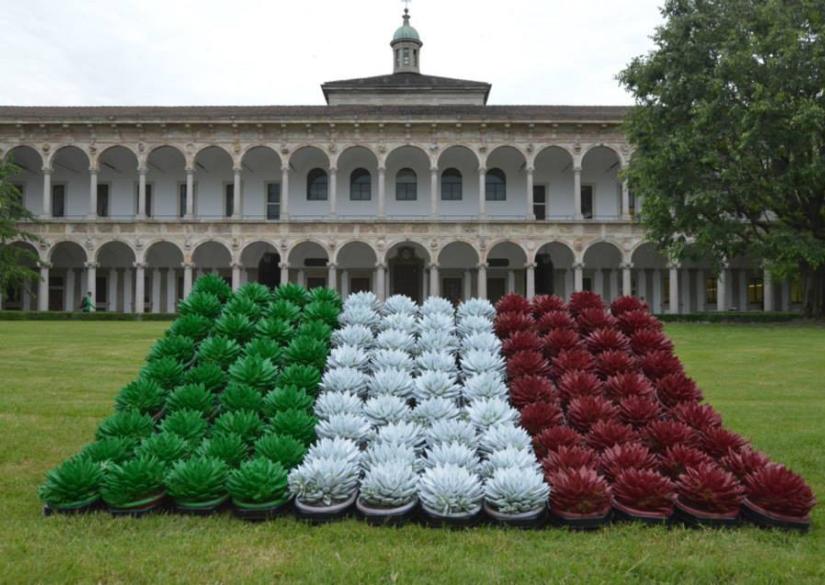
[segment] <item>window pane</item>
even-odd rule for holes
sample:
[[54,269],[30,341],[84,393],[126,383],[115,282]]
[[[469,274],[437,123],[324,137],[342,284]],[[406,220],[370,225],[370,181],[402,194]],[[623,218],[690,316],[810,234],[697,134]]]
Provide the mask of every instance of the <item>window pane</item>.
[[369,201],[371,198],[371,175],[366,169],[357,169],[352,172],[350,182],[350,199],[354,201]]
[[151,218],[153,213],[152,206],[152,184],[146,184],[145,208],[146,216]]
[[396,178],[396,200],[401,201],[413,201],[417,200],[417,177],[414,171],[410,169],[402,169],[398,174]]
[[506,175],[499,169],[492,169],[486,174],[485,189],[486,200],[491,201],[506,201]]
[[232,217],[234,213],[234,184],[226,184],[225,187],[225,217]]
[[447,201],[456,201],[462,199],[462,174],[456,169],[447,169],[442,175],[441,191],[442,193],[441,199]]
[[323,201],[327,200],[328,194],[328,177],[326,172],[322,169],[314,169],[308,174],[307,183],[307,199],[311,201]]
[[108,217],[109,213],[109,184],[98,184],[97,189],[97,213],[98,217]]
[[266,217],[269,220],[276,220],[280,219],[280,196],[281,198],[280,187],[281,187],[279,183],[269,183],[267,186],[267,194]]
[[186,184],[181,184],[179,187],[179,217],[184,217],[186,213],[186,190],[187,192]]

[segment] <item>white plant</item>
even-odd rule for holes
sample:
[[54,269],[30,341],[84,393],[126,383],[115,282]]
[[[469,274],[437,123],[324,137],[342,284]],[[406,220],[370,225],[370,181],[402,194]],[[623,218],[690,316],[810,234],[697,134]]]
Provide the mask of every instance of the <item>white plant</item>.
[[379,349],[372,352],[371,358],[373,370],[393,369],[397,369],[409,372],[413,370],[414,365],[412,359],[408,353],[400,350]]
[[480,438],[479,445],[479,449],[482,453],[488,455],[500,450],[511,448],[519,450],[530,450],[532,447],[531,439],[527,431],[520,427],[507,423],[494,426],[484,431]]
[[351,440],[359,444],[363,444],[367,441],[371,439],[374,434],[370,421],[366,417],[362,416],[344,413],[331,416],[328,419],[322,420],[316,425],[316,434],[321,438],[342,438]]
[[461,343],[462,350],[466,351],[473,350],[478,350],[487,351],[493,353],[498,353],[501,351],[502,343],[493,333],[487,332],[479,332],[470,335],[464,338]]
[[482,498],[484,494],[482,485],[477,475],[473,474],[464,468],[452,465],[434,467],[423,472],[419,485],[419,497],[423,505],[427,510],[444,516],[474,514],[480,510]]
[[416,335],[418,328],[416,318],[412,315],[404,313],[390,314],[382,319],[379,325],[379,329],[383,331],[393,329],[399,330],[412,335]]
[[424,315],[419,319],[419,330],[424,331],[428,330],[435,331],[446,331],[452,333],[455,329],[455,322],[452,315],[438,312]]
[[479,316],[491,320],[495,317],[496,311],[494,306],[487,299],[471,298],[461,303],[457,309],[457,316],[460,319],[470,316]]
[[421,312],[422,317],[433,314],[440,313],[452,317],[454,316],[454,308],[451,302],[446,299],[439,297],[428,297],[421,306],[420,314]]
[[509,405],[506,401],[497,398],[476,400],[466,406],[465,411],[468,418],[477,428],[483,431],[489,428],[503,423],[514,424],[518,421],[519,416],[518,412]]
[[356,307],[363,308],[367,308],[376,312],[380,310],[382,305],[380,301],[374,293],[370,291],[364,291],[350,294],[345,300],[342,309],[347,310]]
[[333,332],[332,337],[332,343],[337,347],[349,345],[367,350],[372,348],[374,344],[374,335],[370,328],[363,325],[348,325]]
[[453,465],[462,467],[475,474],[478,474],[481,464],[480,460],[475,450],[461,443],[444,443],[436,445],[425,452],[424,464],[426,468],[430,468],[440,466]]
[[504,372],[505,368],[505,363],[503,358],[499,354],[481,350],[468,350],[463,353],[460,360],[460,364],[463,375],[466,377],[488,372]]
[[458,399],[461,394],[461,388],[457,383],[456,378],[452,375],[448,373],[439,371],[423,371],[414,383],[415,387],[414,394],[415,398],[419,401],[423,401],[433,398],[443,398],[453,400]]
[[455,335],[446,330],[441,330],[425,329],[419,331],[419,337],[417,343],[418,352],[443,351],[453,353],[457,352],[459,345],[459,340]]
[[495,451],[488,456],[483,465],[483,471],[482,475],[486,478],[492,476],[496,470],[509,467],[516,467],[524,469],[533,470],[538,474],[540,467],[532,450],[524,449],[516,449],[511,447],[504,449]]
[[513,467],[508,467],[497,470],[492,477],[486,483],[484,490],[487,503],[498,511],[507,514],[516,514],[540,510],[547,502],[550,490],[540,474],[536,470]]
[[338,437],[336,438],[322,438],[308,449],[305,459],[330,459],[343,460],[358,465],[361,463],[362,454],[357,444],[351,440]]
[[373,466],[365,475],[361,482],[360,497],[368,506],[383,508],[395,508],[406,505],[415,500],[418,486],[418,474],[408,465],[402,462],[387,462]]
[[380,333],[376,336],[375,345],[377,349],[392,350],[398,350],[410,353],[414,351],[416,347],[415,337],[409,333],[395,329],[388,329]]
[[383,369],[374,371],[368,383],[368,394],[373,397],[378,396],[393,396],[407,400],[412,396],[414,388],[413,380],[409,372],[398,369]]
[[393,315],[402,314],[414,316],[418,313],[418,306],[411,298],[405,295],[392,295],[384,303],[382,311],[384,315]]
[[372,424],[374,426],[382,426],[391,423],[399,422],[408,419],[412,411],[404,399],[395,396],[387,395],[383,395],[368,399],[365,403],[363,409],[363,413]]
[[436,420],[426,431],[427,442],[430,447],[440,444],[447,443],[460,443],[470,447],[475,447],[477,443],[477,435],[475,427],[470,422],[456,419]]
[[336,368],[325,371],[320,384],[322,390],[329,392],[349,392],[355,394],[360,394],[365,392],[369,379],[367,375],[357,369],[351,368]]
[[328,506],[342,502],[351,497],[357,488],[360,470],[358,465],[344,459],[308,459],[289,473],[288,482],[290,491],[297,499],[303,503],[316,506]]
[[465,379],[463,386],[463,394],[466,400],[473,401],[483,399],[497,398],[506,401],[509,393],[502,374],[495,372],[484,372]]
[[342,368],[352,368],[363,372],[367,372],[369,368],[369,354],[362,348],[351,345],[342,345],[331,350],[330,354],[327,361],[327,369]]
[[358,395],[348,392],[323,392],[318,397],[314,405],[314,413],[318,419],[326,419],[338,414],[346,414],[361,415],[363,408],[363,402]]
[[460,320],[457,325],[457,331],[461,337],[467,337],[474,334],[481,333],[493,333],[494,327],[492,321],[480,316],[469,316]]
[[445,372],[454,375],[457,373],[457,366],[455,356],[448,351],[442,350],[433,350],[421,353],[415,360],[416,366],[419,371],[428,371],[426,370]]
[[390,443],[406,445],[418,451],[424,446],[425,440],[422,428],[413,422],[403,421],[396,423],[391,423],[380,428],[375,439],[378,443]]
[[374,310],[365,306],[353,306],[344,310],[339,316],[339,322],[343,325],[347,326],[352,325],[361,325],[367,327],[372,330],[376,329],[379,323],[380,317],[378,313]]
[[461,411],[453,400],[442,398],[432,398],[418,403],[411,414],[411,420],[423,426],[431,426],[436,422],[442,420],[456,419],[460,416]]
[[374,442],[364,451],[361,460],[361,465],[364,470],[368,470],[376,465],[389,462],[401,462],[417,470],[419,466],[419,461],[414,448],[406,444],[387,442]]

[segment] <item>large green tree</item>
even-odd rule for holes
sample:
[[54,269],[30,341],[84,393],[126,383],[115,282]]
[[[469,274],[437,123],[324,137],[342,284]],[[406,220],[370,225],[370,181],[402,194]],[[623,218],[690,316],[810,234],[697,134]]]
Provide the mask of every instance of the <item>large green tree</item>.
[[14,245],[14,242],[39,242],[39,237],[20,227],[22,221],[34,221],[33,215],[25,208],[21,192],[10,180],[21,171],[16,165],[9,161],[0,158],[0,293],[12,288],[30,286],[40,278],[39,273],[30,267],[37,266],[38,256],[25,246]]
[[655,50],[633,60],[618,78],[637,101],[626,121],[626,131],[635,151],[626,175],[633,189],[643,200],[642,215],[651,239],[676,259],[704,256],[718,263],[746,253],[763,260],[768,269],[779,277],[802,278],[806,314],[820,317],[825,315],[825,0],[668,0],[662,10],[665,22],[654,33]]

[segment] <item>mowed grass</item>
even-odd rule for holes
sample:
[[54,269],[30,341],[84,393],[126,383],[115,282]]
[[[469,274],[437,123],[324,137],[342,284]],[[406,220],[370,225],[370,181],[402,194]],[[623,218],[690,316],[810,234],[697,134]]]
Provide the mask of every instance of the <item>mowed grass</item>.
[[[42,517],[35,491],[45,472],[90,441],[100,420],[112,412],[112,399],[119,388],[134,377],[151,343],[167,328],[165,323],[120,323],[0,322],[0,582],[159,583],[190,582],[294,583],[618,583],[637,582],[734,583],[825,582],[825,510],[815,510],[813,533],[803,536],[748,528],[726,531],[649,528],[635,525],[613,526],[596,533],[578,534],[559,529],[531,532],[486,528],[455,532],[410,526],[400,529],[377,529],[353,520],[316,528],[287,518],[260,525],[247,525],[228,516],[200,519],[166,515],[138,520],[114,519],[103,513],[85,517]],[[749,326],[679,324],[667,327],[681,358],[730,427],[752,439],[756,446],[805,475],[819,495],[825,492],[825,327],[811,325]]]

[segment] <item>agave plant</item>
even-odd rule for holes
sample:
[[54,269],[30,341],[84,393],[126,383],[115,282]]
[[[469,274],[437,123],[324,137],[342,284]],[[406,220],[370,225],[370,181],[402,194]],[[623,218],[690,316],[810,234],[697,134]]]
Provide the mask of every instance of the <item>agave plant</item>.
[[245,462],[238,468],[229,472],[227,479],[227,489],[235,505],[243,508],[279,505],[288,499],[288,479],[287,472],[281,464],[265,458],[257,458]]
[[332,304],[340,309],[342,305],[342,300],[338,293],[333,289],[322,287],[317,287],[309,291],[309,302],[323,302]]
[[545,429],[533,439],[532,443],[537,456],[544,457],[549,453],[555,451],[564,446],[570,447],[575,446],[582,446],[584,443],[584,437],[572,428],[568,426],[553,426]]
[[418,323],[413,313],[395,313],[383,317],[379,324],[379,330],[384,331],[393,329],[414,335],[418,330]]
[[585,349],[571,349],[562,351],[552,359],[552,372],[558,379],[568,372],[576,370],[585,371],[595,371],[595,361],[591,353]]
[[481,466],[481,461],[476,453],[475,449],[461,443],[456,442],[452,443],[440,443],[426,450],[423,461],[426,468],[450,465],[461,467],[475,474],[479,473]]
[[321,438],[313,445],[309,449],[307,453],[307,459],[326,459],[343,460],[358,465],[362,462],[362,453],[358,444],[354,441],[346,438],[337,437],[335,438]]
[[412,422],[401,421],[401,422],[388,424],[380,428],[377,433],[375,440],[379,442],[406,445],[420,451],[425,443],[425,439],[422,428],[418,425]]
[[153,423],[152,418],[135,410],[128,410],[116,414],[105,419],[99,426],[95,436],[97,440],[109,438],[125,438],[135,441],[139,441],[151,434],[153,430]]
[[461,369],[464,376],[468,377],[479,374],[492,372],[504,374],[505,364],[503,359],[499,354],[477,350],[467,350],[461,357]]
[[471,422],[454,419],[435,420],[426,430],[426,435],[427,443],[431,448],[437,445],[443,444],[456,443],[462,444],[468,447],[475,447],[477,440],[477,435],[476,430]]
[[638,433],[630,426],[615,420],[602,420],[595,423],[586,437],[587,444],[596,450],[602,452],[608,448],[613,446],[626,444],[638,441],[640,438]]
[[346,326],[350,326],[354,325],[363,326],[371,330],[375,330],[379,327],[380,318],[379,314],[373,309],[363,306],[346,307],[346,303],[344,309],[340,314],[338,319],[340,324]]
[[396,369],[411,372],[414,366],[413,360],[407,352],[399,350],[378,349],[373,351],[371,358],[373,370]]
[[203,441],[196,451],[196,455],[204,457],[213,457],[222,460],[230,467],[234,468],[239,466],[249,456],[249,449],[242,436],[236,433],[219,431]]
[[403,295],[393,295],[385,300],[382,310],[383,315],[395,315],[399,314],[415,316],[418,312],[418,306],[410,297]]
[[631,373],[638,370],[638,366],[636,358],[626,351],[608,350],[597,355],[594,361],[595,371],[603,378],[607,378],[614,375],[622,373]]
[[[584,345],[579,336],[578,332],[573,329],[550,329],[548,333],[542,338],[542,351],[546,358],[551,360],[564,352],[584,349]],[[545,321],[549,321],[553,314],[547,314],[538,324],[539,329],[545,325]]]
[[461,388],[457,383],[456,378],[452,375],[448,373],[439,371],[426,371],[421,373],[419,377],[414,380],[414,397],[419,401],[423,401],[433,398],[441,398],[453,400],[458,399],[461,394]]
[[410,417],[411,421],[426,427],[434,424],[438,421],[454,419],[458,418],[461,414],[461,410],[457,407],[454,400],[437,397],[425,400],[418,403],[413,410]]
[[385,463],[402,463],[413,469],[417,470],[419,466],[419,461],[416,455],[416,451],[408,445],[396,443],[373,443],[364,451],[361,460],[361,467],[366,471],[377,465]]
[[726,456],[732,452],[736,452],[748,446],[747,440],[735,433],[720,427],[712,427],[705,430],[701,435],[701,446],[705,452],[717,459]]
[[747,477],[769,464],[770,460],[763,454],[750,448],[746,447],[738,451],[732,451],[719,461],[720,465],[735,476],[738,480],[744,483]]
[[816,504],[816,500],[811,489],[802,478],[782,465],[776,464],[768,464],[755,471],[745,479],[745,489],[748,500],[753,504],[772,513],[795,518],[807,519]]
[[259,413],[263,412],[264,404],[264,399],[256,389],[249,386],[234,383],[229,385],[219,398],[222,412],[232,412],[241,410],[245,410]]
[[676,420],[684,423],[702,433],[708,429],[722,426],[722,419],[720,414],[714,410],[712,406],[700,404],[692,402],[684,402],[671,409],[671,416]]
[[343,306],[344,310],[356,307],[364,307],[378,312],[382,308],[382,303],[374,293],[370,291],[362,291],[360,292],[350,294],[346,299]]
[[432,332],[437,331],[445,331],[452,334],[456,327],[452,314],[446,313],[431,313],[421,316],[418,327],[421,332],[428,331]]
[[253,300],[239,295],[234,295],[223,307],[222,316],[230,315],[245,316],[254,326],[260,320],[264,313],[266,305],[262,306],[258,304]]
[[312,300],[310,294],[303,286],[293,283],[287,283],[281,285],[274,291],[273,295],[276,301],[288,301],[300,307],[302,307]]
[[135,451],[135,455],[139,457],[153,457],[159,461],[168,468],[178,461],[187,457],[191,454],[192,446],[185,440],[175,433],[169,432],[161,432],[152,435],[144,440]]
[[376,349],[395,350],[411,353],[415,350],[416,346],[415,338],[409,333],[395,329],[389,329],[380,333],[376,336],[375,343]]
[[655,381],[672,374],[683,374],[683,369],[681,363],[677,357],[670,352],[664,351],[655,351],[644,355],[639,358],[639,364],[644,374],[650,379]]
[[160,431],[176,434],[192,446],[199,444],[206,434],[208,426],[207,422],[202,416],[200,412],[189,410],[182,410],[171,414],[166,417],[161,424]]
[[631,396],[621,401],[619,405],[619,416],[620,420],[638,430],[650,423],[661,418],[662,414],[662,409],[661,405],[657,400],[653,400],[643,396]]
[[325,322],[317,320],[312,320],[310,321],[304,320],[298,327],[296,331],[296,337],[304,337],[311,338],[323,343],[325,346],[329,346],[332,335],[332,328]]
[[178,462],[166,477],[165,481],[167,493],[180,504],[186,506],[199,506],[212,503],[217,503],[227,496],[226,481],[228,476],[229,468],[222,460],[211,457],[195,457]]
[[347,500],[354,493],[357,488],[359,476],[359,466],[351,461],[339,459],[323,459],[307,458],[301,465],[290,472],[288,482],[290,491],[300,502],[313,506],[329,506]]
[[531,309],[534,315],[538,316],[553,311],[560,311],[565,309],[565,303],[561,297],[553,295],[537,295],[530,300]]
[[615,402],[620,402],[626,398],[635,397],[644,397],[653,400],[658,400],[655,394],[655,389],[649,380],[643,375],[639,373],[622,373],[609,377],[605,382],[604,389],[605,395]]
[[544,377],[550,375],[550,365],[541,353],[533,351],[522,351],[515,354],[508,360],[506,368],[508,376],[511,380],[526,376],[540,376]]
[[144,378],[139,378],[121,389],[115,400],[115,404],[116,410],[120,411],[135,410],[143,414],[153,415],[159,412],[163,408],[165,397],[165,391],[157,382]]
[[499,299],[495,306],[496,310],[499,314],[508,312],[523,313],[532,313],[532,307],[529,301],[523,296],[517,293],[508,293]]
[[420,336],[416,344],[417,351],[421,353],[427,352],[444,351],[455,353],[458,349],[460,345],[459,339],[448,330],[444,329],[421,329]]
[[301,307],[297,304],[284,299],[280,299],[270,304],[265,313],[265,318],[285,321],[291,324],[297,323],[301,316]]
[[435,314],[442,314],[453,317],[454,313],[454,309],[452,304],[449,300],[439,297],[429,297],[421,304],[420,314],[424,317]]
[[227,369],[241,355],[241,346],[233,339],[218,335],[207,338],[201,342],[197,352],[197,358],[199,363],[214,363],[218,365],[222,368]]
[[269,360],[276,366],[281,363],[283,356],[283,351],[277,341],[263,337],[259,337],[248,342],[244,348],[244,354],[247,356],[255,356]]
[[663,453],[669,448],[677,445],[696,446],[698,443],[698,438],[696,432],[691,428],[683,423],[675,421],[657,421],[650,422],[641,432],[641,434],[646,445],[650,447],[655,453]]
[[311,337],[305,336],[298,336],[293,339],[287,347],[284,354],[284,358],[287,363],[310,366],[321,369],[325,365],[329,349],[326,343]]
[[213,413],[215,409],[215,399],[213,394],[208,391],[202,384],[188,384],[177,387],[166,399],[165,408],[167,413],[172,413],[184,410],[189,410],[196,411],[204,417],[210,417]]
[[382,426],[391,423],[406,420],[410,417],[411,410],[404,399],[389,395],[383,395],[368,399],[363,406],[363,413],[373,426]]
[[414,385],[409,373],[403,370],[393,369],[381,369],[373,372],[372,376],[368,379],[367,391],[368,395],[373,397],[382,396],[394,396],[405,400],[411,398],[414,392]]
[[317,417],[322,420],[326,419],[338,414],[342,414],[363,415],[363,402],[357,395],[349,392],[324,392],[319,396],[314,405],[314,412]]
[[189,370],[184,376],[183,383],[187,384],[202,385],[210,392],[217,393],[223,390],[227,382],[227,377],[225,372],[216,363],[203,363]]
[[193,315],[210,319],[215,319],[220,315],[222,308],[221,300],[213,294],[206,292],[201,292],[193,291],[187,298],[178,304],[178,311],[182,317]]
[[348,414],[335,414],[326,419],[320,421],[315,429],[318,436],[322,438],[339,438],[348,439],[358,444],[363,444],[371,439],[374,433],[369,419],[363,416]]
[[460,319],[457,325],[456,330],[460,337],[465,338],[478,334],[493,334],[494,328],[493,322],[486,317],[478,316],[468,316]]
[[164,492],[165,463],[150,455],[137,457],[121,464],[113,464],[108,467],[104,476],[101,488],[101,494],[104,501],[110,506],[116,508],[125,508],[144,503],[148,500],[159,497]]
[[149,352],[148,361],[151,361],[167,357],[170,357],[183,364],[191,362],[195,354],[195,343],[193,339],[187,337],[169,334],[159,339],[152,347]]
[[75,457],[67,460],[58,467],[48,472],[45,480],[38,490],[38,494],[41,500],[53,509],[67,509],[80,508],[91,504],[99,498],[100,488],[103,478],[103,473],[99,464],[86,457]]
[[402,461],[396,461],[377,464],[371,467],[366,473],[361,483],[360,496],[363,502],[370,506],[380,508],[395,508],[403,506],[415,500],[417,492],[418,480],[418,475],[410,465]]
[[604,385],[597,375],[592,372],[576,370],[566,372],[558,378],[558,384],[559,396],[564,403],[568,403],[574,399],[587,396],[592,397],[597,397],[603,394]]
[[231,381],[237,384],[246,385],[256,389],[260,392],[265,392],[274,386],[277,375],[277,370],[270,360],[253,355],[248,355],[237,360],[229,369],[229,376]]
[[484,493],[480,478],[464,468],[452,465],[434,467],[426,470],[422,475],[419,486],[419,497],[426,510],[445,516],[473,515],[479,511]]
[[544,471],[548,477],[559,470],[570,469],[578,469],[583,467],[591,469],[598,469],[599,455],[591,448],[578,445],[560,445],[555,450],[548,452],[547,456],[542,459],[541,464]]
[[252,282],[243,285],[238,290],[235,295],[238,298],[242,298],[253,302],[261,307],[266,307],[272,302],[273,298],[271,291],[267,286],[256,282]]
[[254,451],[256,457],[264,457],[283,466],[285,470],[290,470],[300,464],[303,460],[306,454],[306,446],[300,441],[289,435],[267,434],[256,441]]
[[487,502],[499,512],[506,514],[518,514],[542,509],[546,504],[549,494],[549,489],[541,475],[534,470],[515,467],[507,467],[496,470],[492,477],[485,483],[484,494]]
[[628,311],[620,315],[618,319],[618,325],[622,332],[631,337],[635,332],[646,329],[657,330],[662,330],[662,323],[646,310],[637,310],[635,311]]
[[163,388],[169,390],[181,384],[184,374],[184,368],[174,357],[162,357],[148,363],[143,369],[140,374],[141,377],[155,382]]
[[495,316],[495,308],[487,299],[471,298],[461,303],[456,310],[457,317],[461,319],[472,316],[475,317],[481,317],[491,321]]
[[[78,457],[87,459],[105,466],[109,463],[122,463],[130,458],[135,450],[136,441],[128,437],[110,437],[92,443],[85,446],[78,455]],[[145,441],[157,435],[153,435]]]
[[297,388],[302,389],[312,396],[317,394],[319,385],[321,381],[321,371],[313,366],[299,365],[290,365],[285,367],[277,378],[276,385],[282,387],[293,386]]
[[658,462],[656,457],[650,450],[640,443],[628,443],[623,445],[615,445],[605,450],[599,457],[599,469],[605,477],[612,480],[617,477],[620,472],[627,469],[639,469],[656,470]]
[[531,441],[530,437],[524,429],[506,423],[493,426],[485,430],[480,437],[478,448],[481,453],[488,455],[497,451],[509,448],[513,448],[521,450],[531,448]]
[[672,352],[673,348],[672,342],[659,330],[646,328],[634,332],[630,337],[630,346],[635,355],[641,356],[651,352],[658,351]]
[[499,312],[495,320],[494,325],[496,334],[503,340],[509,337],[514,333],[521,331],[527,331],[535,328],[535,321],[530,313],[524,312]]
[[680,372],[660,376],[655,385],[658,398],[666,407],[673,407],[681,403],[698,403],[703,397],[695,382]]
[[474,401],[465,408],[466,417],[481,431],[503,423],[514,424],[518,421],[519,416],[517,411],[512,408],[506,401],[496,398],[491,399],[483,399]]
[[354,368],[345,367],[343,368],[335,368],[327,370],[324,374],[320,386],[326,392],[347,392],[360,395],[365,393],[368,384],[370,380],[366,374]]
[[219,334],[234,340],[241,345],[245,344],[252,339],[255,333],[256,322],[251,320],[245,315],[241,313],[224,313],[215,323],[215,331]]
[[305,306],[303,311],[304,319],[311,321],[317,320],[325,323],[331,327],[337,326],[338,318],[340,311],[339,307],[331,303],[320,301],[312,301]]
[[349,345],[341,345],[331,351],[327,363],[327,369],[346,368],[350,368],[367,373],[370,365],[368,353],[364,350],[357,346]]
[[532,435],[540,433],[543,429],[563,423],[564,419],[564,415],[562,409],[555,404],[544,402],[534,402],[523,407],[520,412],[520,424]]
[[193,286],[193,294],[207,293],[213,295],[221,301],[219,302],[224,302],[232,296],[232,289],[223,278],[216,274],[207,274],[197,279]]
[[204,316],[193,314],[178,317],[169,328],[169,334],[187,337],[197,342],[209,336],[212,330],[213,324],[213,319]]
[[507,468],[517,468],[525,470],[531,470],[537,473],[540,471],[540,465],[538,464],[532,451],[527,449],[506,448],[492,453],[482,464],[482,476],[486,479],[493,476],[497,470]]
[[528,351],[543,352],[543,341],[533,330],[528,331],[518,331],[511,335],[501,346],[501,352],[508,358],[521,351]]
[[240,410],[242,411],[226,412],[217,418],[214,424],[213,431],[217,433],[236,434],[248,445],[253,443],[261,435],[263,428],[263,423],[259,415],[256,412]]
[[630,341],[622,332],[617,329],[611,328],[603,328],[592,331],[584,340],[587,347],[593,354],[598,354],[609,351],[614,351],[627,352],[630,347]]
[[647,306],[645,302],[633,296],[623,296],[615,299],[610,305],[611,313],[617,317],[629,311],[643,310],[647,310]]
[[280,319],[276,317],[271,317],[260,320],[256,326],[256,335],[260,337],[266,338],[276,342],[281,346],[285,346],[294,335],[295,331],[293,326],[290,321],[284,319]]
[[568,406],[567,415],[568,421],[576,430],[586,433],[591,429],[593,425],[599,421],[606,420],[610,420],[616,418],[618,414],[618,409],[609,401],[599,396],[583,396],[572,400]]
[[508,391],[501,374],[494,372],[481,373],[465,378],[462,390],[462,393],[465,399],[471,401],[483,399],[497,399],[506,400],[508,397]]
[[461,344],[462,350],[479,350],[497,353],[502,350],[502,343],[493,333],[485,332],[479,332],[463,337]]
[[579,331],[585,336],[599,329],[614,329],[617,325],[617,320],[611,315],[603,309],[594,307],[584,309],[575,316]]
[[292,386],[277,387],[266,395],[263,401],[261,411],[267,418],[271,418],[279,412],[291,409],[308,411],[312,409],[313,405],[313,398],[302,389]]
[[270,431],[276,434],[288,435],[293,437],[301,442],[305,445],[311,444],[316,438],[315,429],[317,422],[316,418],[304,410],[288,409],[277,413],[271,418],[270,425]]
[[660,462],[659,467],[660,471],[674,481],[678,479],[688,468],[707,463],[714,463],[712,459],[706,454],[700,450],[683,444],[678,444],[668,448],[663,454],[660,454]]
[[[510,386],[510,399],[513,404],[519,408],[531,403],[538,402],[555,402],[556,396],[556,390],[552,382],[547,377],[528,375],[512,380]],[[465,381],[465,392],[467,383]]]
[[612,495],[618,503],[629,508],[643,512],[660,514],[669,516],[673,511],[673,503],[675,496],[674,485],[671,480],[653,470],[629,468],[620,472],[612,484]]
[[[548,338],[555,333],[568,332],[574,333],[575,337],[572,344],[568,347],[553,347],[556,351],[582,345],[576,330],[576,321],[568,312],[561,310],[557,311],[551,311],[537,318],[536,328],[540,333],[545,333]],[[564,335],[560,339],[569,339],[568,335]]]
[[415,360],[416,366],[419,371],[439,371],[454,375],[457,371],[456,359],[454,355],[448,351],[442,349],[438,350],[431,350],[422,352]]
[[680,501],[690,507],[704,512],[720,514],[731,514],[738,511],[743,501],[744,495],[744,489],[732,474],[715,464],[711,463],[705,463],[686,469],[676,482],[676,491]]
[[551,507],[562,512],[584,515],[603,514],[609,510],[611,493],[607,482],[593,469],[583,467],[576,469],[559,469],[548,477],[551,489]]
[[370,328],[362,325],[348,325],[335,331],[332,336],[332,343],[339,347],[346,345],[361,348],[365,350],[371,349],[374,344],[374,337]]

